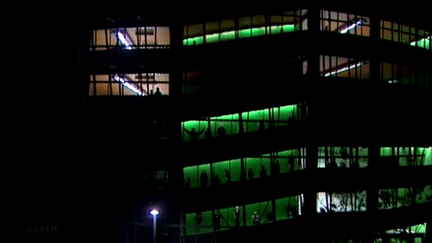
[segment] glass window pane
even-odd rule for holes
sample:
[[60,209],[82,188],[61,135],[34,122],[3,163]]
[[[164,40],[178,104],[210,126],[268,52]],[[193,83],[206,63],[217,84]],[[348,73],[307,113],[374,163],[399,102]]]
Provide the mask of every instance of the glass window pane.
[[206,34],[208,34],[220,32],[220,21],[215,21],[211,22],[208,22],[205,24],[206,28]]
[[185,167],[183,170],[185,184],[185,188],[188,188],[188,185],[190,188],[194,188],[198,187],[198,167],[196,166],[193,166],[189,167]]
[[210,168],[210,164],[204,164],[198,166],[199,184],[200,187],[209,186],[211,182]]
[[241,179],[241,161],[240,159],[230,160],[230,170],[232,178],[232,181],[240,181]]
[[246,173],[246,178],[249,179],[259,178],[260,166],[260,159],[258,158],[247,158],[246,161],[246,167],[245,165]]

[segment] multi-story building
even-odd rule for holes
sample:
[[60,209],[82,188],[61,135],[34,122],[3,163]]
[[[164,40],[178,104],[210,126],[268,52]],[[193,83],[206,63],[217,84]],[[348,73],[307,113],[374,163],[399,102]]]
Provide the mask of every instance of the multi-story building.
[[[157,242],[316,241],[431,242],[432,170],[431,110],[432,70],[431,25],[416,20],[365,8],[346,8],[330,4],[319,6],[286,5],[282,7],[265,7],[261,9],[218,12],[166,16],[162,14],[142,15],[139,10],[111,15],[98,14],[87,16],[77,30],[79,48],[78,83],[83,95],[84,134],[79,142],[82,153],[86,155],[82,167],[80,183],[86,202],[81,202],[75,222],[86,222],[78,236],[92,242],[134,242],[151,241],[154,233],[150,210],[157,207],[160,212],[156,234]],[[41,230],[37,222],[27,226],[27,238],[35,237]],[[76,233],[68,221],[69,232],[64,235]]]

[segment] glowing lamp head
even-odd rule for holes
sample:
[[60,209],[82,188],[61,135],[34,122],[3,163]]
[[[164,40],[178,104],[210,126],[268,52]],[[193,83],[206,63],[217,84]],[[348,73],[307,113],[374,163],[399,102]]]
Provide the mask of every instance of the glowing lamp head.
[[155,217],[159,214],[159,211],[155,209],[154,209],[150,212],[151,216],[152,214],[154,218]]

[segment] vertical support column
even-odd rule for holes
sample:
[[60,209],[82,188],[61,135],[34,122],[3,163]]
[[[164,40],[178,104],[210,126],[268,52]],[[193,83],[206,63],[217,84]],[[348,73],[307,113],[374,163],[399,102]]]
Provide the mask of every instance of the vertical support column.
[[[370,39],[371,43],[378,43],[380,38],[380,19],[375,17],[376,16],[371,16],[370,19]],[[379,81],[380,77],[380,64],[379,60],[375,57],[371,55],[370,64],[370,79],[375,81]]]
[[[367,212],[372,213],[377,211],[378,209],[378,188],[373,187],[370,184],[366,191],[367,192],[366,199],[366,208]],[[372,173],[373,176],[377,170],[377,169],[380,157],[380,147],[378,146],[370,146],[369,149],[369,160],[368,169],[369,169],[368,173]]]
[[[307,68],[307,73],[310,78],[314,79],[319,77],[319,50],[317,46],[313,45],[308,49],[307,56],[308,61]],[[308,36],[310,40],[315,39],[318,37],[320,30],[320,12],[319,8],[312,8],[308,10]]]
[[[316,207],[317,209],[317,192],[315,188],[316,185],[311,184],[308,188],[306,188],[304,195],[304,206],[302,212],[302,214],[308,217],[313,217],[317,212]],[[306,170],[311,174],[315,174],[316,168],[317,170],[318,150],[318,146],[314,145],[311,145],[306,147]]]
[[428,243],[432,243],[432,220],[431,220],[426,223],[426,227],[425,242]]
[[171,62],[167,62],[166,64],[169,69],[170,76],[169,93],[170,98],[169,101],[175,104],[170,112],[171,116],[168,133],[168,138],[173,141],[181,142],[181,121],[179,117],[182,107],[181,102],[182,90],[182,86],[183,76],[180,63],[182,62],[183,34],[183,26],[179,24],[171,24],[170,27],[170,48],[169,50],[171,58]]
[[[309,173],[314,174],[317,168],[318,151],[318,147],[316,144],[316,134],[314,131],[318,122],[314,107],[315,102],[312,100],[316,99],[312,96],[306,97],[309,105],[308,116],[309,119],[307,123],[307,140],[308,144],[306,148],[306,169]],[[307,75],[308,89],[315,89],[320,74],[319,71],[319,49],[315,46],[311,46],[306,53],[307,57]],[[313,217],[316,213],[316,199],[317,193],[314,185],[312,185],[306,189],[304,195],[304,202],[302,214],[307,217]],[[311,7],[308,11],[308,31],[308,39],[314,39],[318,37],[320,30],[320,9],[316,7]]]

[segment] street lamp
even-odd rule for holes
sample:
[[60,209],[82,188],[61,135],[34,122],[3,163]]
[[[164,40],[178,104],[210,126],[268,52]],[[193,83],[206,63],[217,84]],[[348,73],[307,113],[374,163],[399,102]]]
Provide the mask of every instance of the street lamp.
[[153,243],[156,243],[156,220],[157,216],[159,213],[160,212],[156,209],[153,209],[153,211],[152,209],[150,213],[153,217]]

